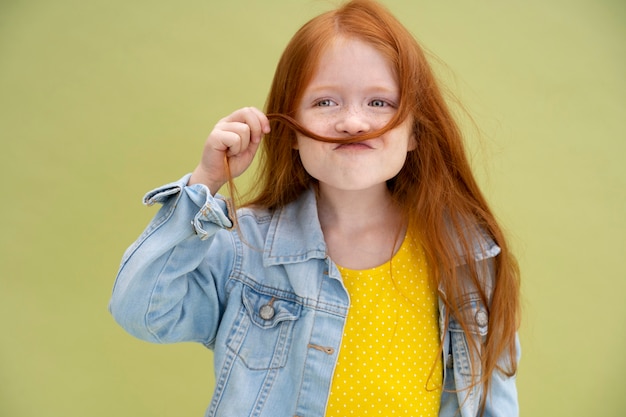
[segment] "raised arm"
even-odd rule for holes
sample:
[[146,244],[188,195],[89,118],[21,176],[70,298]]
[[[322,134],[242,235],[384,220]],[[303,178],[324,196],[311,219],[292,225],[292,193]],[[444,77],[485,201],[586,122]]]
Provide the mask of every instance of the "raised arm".
[[[240,175],[251,164],[263,134],[269,132],[269,122],[260,110],[248,107],[236,111],[218,122],[206,140],[200,162],[194,172],[178,181],[159,188],[147,194],[143,201],[149,205],[160,202],[163,206],[142,234],[127,250],[123,257],[110,302],[110,311],[121,326],[138,338],[158,343],[188,341],[195,341],[210,344],[215,336],[224,301],[224,282],[231,273],[234,250],[230,234],[217,232],[233,226],[224,200],[215,194],[228,178]],[[230,166],[230,175],[225,169]]]

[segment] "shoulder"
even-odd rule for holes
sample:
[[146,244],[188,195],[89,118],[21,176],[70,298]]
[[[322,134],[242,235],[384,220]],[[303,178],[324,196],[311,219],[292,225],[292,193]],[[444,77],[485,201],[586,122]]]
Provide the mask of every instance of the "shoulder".
[[484,228],[475,226],[474,231],[469,236],[471,244],[472,250],[470,258],[476,261],[481,261],[493,258],[500,254],[501,250],[492,237],[487,232]]
[[449,218],[445,225],[453,238],[457,266],[474,262],[484,261],[495,257],[500,254],[501,250],[488,230],[474,222],[464,221],[456,222],[461,226],[455,227]]
[[324,256],[326,251],[324,238],[318,219],[315,192],[309,189],[292,202],[282,207],[271,209],[255,207],[245,207],[238,211],[238,220],[241,236],[250,243],[258,247],[263,247],[268,258],[283,259],[299,259],[305,254],[312,256]]
[[464,222],[459,230],[448,225],[453,237],[457,281],[463,289],[463,293],[467,295],[472,293],[479,294],[483,292],[490,301],[495,283],[496,269],[496,257],[501,253],[501,249],[486,228],[482,227],[476,223]]
[[270,222],[275,212],[276,211],[265,208],[249,206],[251,207],[244,207],[237,210],[237,218],[239,223],[248,223],[261,224],[265,223]]
[[250,226],[257,226],[267,224],[271,224],[273,228],[292,233],[300,232],[309,234],[311,225],[315,226],[317,222],[317,207],[315,193],[313,190],[307,190],[296,199],[288,204],[284,206],[272,209],[264,207],[254,206],[245,206],[237,210],[237,219],[242,228]]

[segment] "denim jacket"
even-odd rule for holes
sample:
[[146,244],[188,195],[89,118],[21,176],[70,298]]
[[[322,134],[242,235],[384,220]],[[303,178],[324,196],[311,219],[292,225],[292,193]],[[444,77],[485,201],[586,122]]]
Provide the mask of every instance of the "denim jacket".
[[[189,175],[179,181],[159,188],[147,194],[144,199],[145,204],[163,203],[162,207],[146,229],[124,254],[110,303],[110,310],[117,322],[131,334],[141,339],[157,343],[192,341],[201,343],[214,351],[215,390],[205,416],[323,417],[350,302],[337,267],[328,256],[318,217],[314,191],[305,192],[297,201],[275,211],[243,209],[238,212],[238,230],[233,228],[225,200],[218,195],[213,197],[204,185],[186,186]],[[472,372],[481,372],[470,368],[467,336],[453,319],[445,323],[445,306],[440,302],[440,324],[442,337],[445,385],[441,401],[440,417],[472,417],[478,414],[482,385],[469,388]],[[495,372],[487,400],[485,416],[513,417],[519,415],[514,379]],[[476,319],[475,333],[470,337],[484,337],[488,329],[487,310],[477,298],[469,297],[467,305]],[[490,266],[499,249],[492,241],[484,241],[475,259]]]

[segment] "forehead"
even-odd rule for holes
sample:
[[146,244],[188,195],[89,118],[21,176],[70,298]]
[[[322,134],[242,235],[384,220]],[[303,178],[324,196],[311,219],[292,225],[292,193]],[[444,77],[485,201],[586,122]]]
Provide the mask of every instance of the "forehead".
[[357,38],[338,36],[331,41],[321,52],[308,85],[318,84],[364,82],[379,84],[388,87],[397,87],[397,78],[395,69],[391,64],[389,58],[371,44]]

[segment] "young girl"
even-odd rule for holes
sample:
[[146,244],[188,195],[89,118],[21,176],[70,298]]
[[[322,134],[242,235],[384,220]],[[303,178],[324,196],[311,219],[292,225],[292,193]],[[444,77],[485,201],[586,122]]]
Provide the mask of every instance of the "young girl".
[[[196,341],[214,350],[216,388],[206,416],[293,416],[312,417],[357,415],[464,416],[517,416],[518,409],[514,377],[518,359],[518,271],[501,231],[473,177],[463,149],[462,140],[418,43],[386,9],[368,0],[355,0],[311,20],[296,33],[279,62],[265,111],[244,107],[221,119],[207,138],[200,163],[191,174],[147,194],[144,202],[164,204],[152,222],[124,256],[109,306],[116,320],[132,335],[156,343]],[[263,146],[258,194],[237,212],[215,191],[248,168],[259,146]]]

